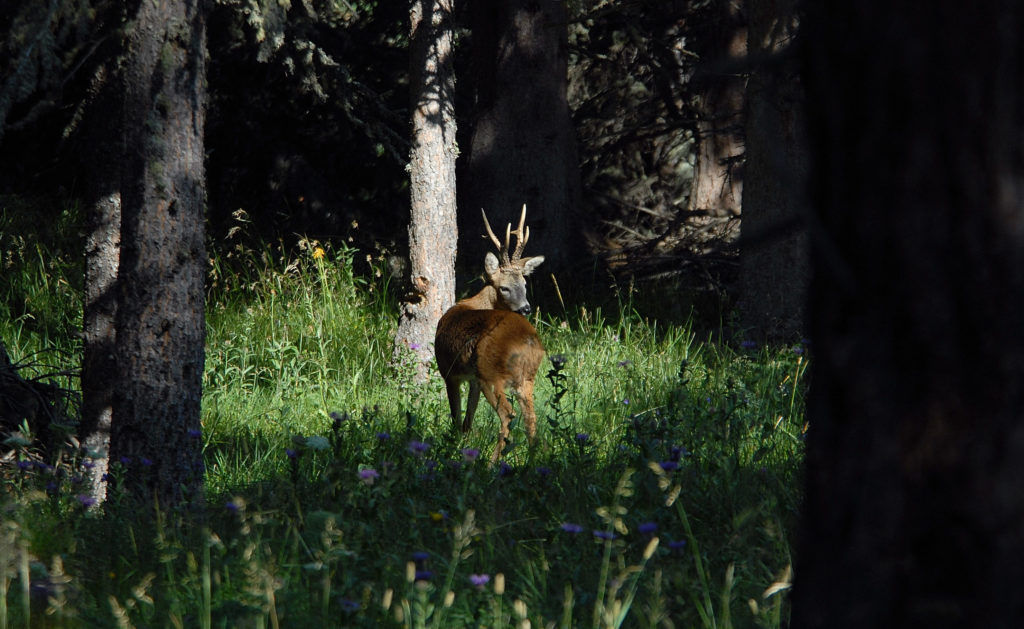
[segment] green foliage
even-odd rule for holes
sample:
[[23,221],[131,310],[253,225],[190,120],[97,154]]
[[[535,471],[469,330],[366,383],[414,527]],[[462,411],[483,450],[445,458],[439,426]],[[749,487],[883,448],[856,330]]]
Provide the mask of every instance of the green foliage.
[[[390,365],[395,308],[383,272],[358,277],[352,264],[365,253],[304,239],[299,250],[237,248],[215,257],[210,270],[203,432],[207,479],[207,512],[203,518],[131,503],[117,488],[127,475],[147,473],[144,461],[113,461],[108,502],[101,511],[92,507],[75,482],[87,460],[42,461],[22,444],[9,443],[17,462],[1,468],[0,622],[16,628],[44,615],[62,626],[300,626],[405,627],[555,626],[781,626],[788,615],[784,592],[799,495],[805,359],[800,348],[733,348],[698,340],[692,329],[645,320],[627,303],[613,312],[580,308],[568,316],[542,315],[534,321],[549,351],[535,394],[540,421],[538,446],[527,448],[520,422],[513,424],[513,444],[498,467],[485,463],[496,440],[497,417],[483,404],[470,435],[453,435],[442,385],[411,386]],[[0,334],[14,356],[25,346],[17,326],[5,324]],[[371,256],[367,267],[378,270],[383,262]]]

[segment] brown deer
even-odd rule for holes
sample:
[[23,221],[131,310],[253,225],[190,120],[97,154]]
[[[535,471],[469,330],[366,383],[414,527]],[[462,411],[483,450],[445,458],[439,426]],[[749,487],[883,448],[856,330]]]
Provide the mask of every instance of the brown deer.
[[[435,339],[435,355],[440,372],[445,382],[452,419],[456,430],[470,431],[481,391],[500,418],[500,428],[498,442],[491,461],[496,463],[504,449],[513,409],[504,393],[509,386],[518,398],[528,438],[532,444],[536,435],[536,418],[533,405],[534,379],[546,351],[534,328],[524,316],[530,312],[525,280],[544,260],[543,256],[520,258],[529,236],[529,228],[524,226],[526,208],[524,204],[517,229],[512,232],[510,223],[506,230],[504,246],[496,237],[482,210],[485,229],[502,259],[489,252],[485,257],[486,284],[480,292],[457,303],[444,314],[438,324]],[[470,383],[465,419],[460,423],[461,410],[460,387],[465,380]],[[517,242],[513,254],[509,254],[510,235],[516,235]]]

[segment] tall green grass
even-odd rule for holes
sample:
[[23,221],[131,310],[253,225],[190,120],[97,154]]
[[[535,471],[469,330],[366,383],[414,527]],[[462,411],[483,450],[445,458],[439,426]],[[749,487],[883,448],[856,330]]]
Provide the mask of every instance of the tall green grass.
[[[297,251],[238,248],[215,257],[211,269],[202,437],[207,468],[207,512],[203,518],[133,504],[116,490],[121,477],[146,471],[132,462],[113,464],[110,501],[103,512],[88,508],[76,490],[76,471],[84,462],[70,456],[59,466],[33,460],[29,449],[18,450],[19,463],[5,464],[0,537],[0,626],[27,626],[29,616],[58,626],[649,627],[785,626],[787,568],[799,497],[805,358],[800,347],[753,348],[705,342],[688,326],[643,319],[628,298],[612,309],[579,307],[557,317],[542,306],[533,320],[550,354],[538,378],[539,444],[531,449],[518,422],[501,466],[485,463],[496,441],[497,417],[482,403],[471,434],[454,435],[441,382],[412,385],[406,372],[390,365],[397,309],[381,261],[370,258],[366,275],[352,270],[367,254],[306,240]],[[30,339],[8,322],[0,330],[13,355],[57,341]]]

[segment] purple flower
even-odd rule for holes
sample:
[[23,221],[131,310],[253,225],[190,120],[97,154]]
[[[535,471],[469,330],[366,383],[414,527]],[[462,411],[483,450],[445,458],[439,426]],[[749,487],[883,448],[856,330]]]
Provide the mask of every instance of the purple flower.
[[415,573],[415,581],[425,581],[430,580],[433,576],[433,572],[428,570],[417,570]]
[[601,540],[608,541],[616,539],[617,537],[615,533],[611,531],[595,530],[593,533],[594,537]]
[[126,466],[130,465],[132,461],[131,457],[124,456],[120,456],[119,461],[122,465]]
[[30,468],[34,465],[31,461],[25,460],[19,460],[17,463],[17,467],[21,470],[25,470]]
[[229,501],[225,503],[225,508],[229,511],[233,513],[239,513],[239,507],[237,503],[233,501]]
[[668,545],[670,549],[676,551],[680,551],[684,549],[687,544],[686,540],[679,540],[677,541],[670,541]]
[[286,448],[285,453],[288,458],[293,460],[297,458],[298,454],[296,450],[290,448]]
[[586,433],[576,433],[576,439],[579,443],[583,444],[589,441],[590,435]]
[[409,348],[414,351],[420,349],[421,345],[417,343],[413,342],[409,342]]
[[757,343],[751,340],[743,340],[740,345],[742,349],[747,350],[752,350],[757,348]]
[[428,443],[412,440],[408,445],[408,451],[416,456],[421,456],[431,447]]
[[390,439],[391,438],[389,433],[385,432],[380,432],[376,434],[376,436],[379,441],[386,441]]
[[561,529],[567,533],[576,534],[580,533],[585,529],[580,525],[575,523],[569,522],[565,522],[561,524]]
[[623,404],[627,406],[630,404],[630,400],[627,398],[623,400]]
[[188,432],[188,436],[194,438],[198,438],[202,436],[202,431],[198,429],[189,429]]
[[467,462],[472,462],[476,460],[479,456],[481,450],[474,448],[464,448],[460,450],[463,457],[463,460]]
[[657,523],[653,522],[645,522],[638,525],[637,529],[639,533],[644,534],[652,534],[656,532],[658,528]]
[[659,462],[659,466],[663,469],[661,470],[668,472],[676,470],[678,467],[678,462],[669,460],[671,461],[665,461]]
[[416,551],[410,554],[410,558],[417,563],[421,563],[425,561],[429,558],[429,553],[425,551]]
[[76,498],[81,505],[86,508],[92,507],[97,503],[96,499],[90,496],[82,494],[76,495]]
[[371,468],[366,468],[358,471],[359,478],[364,484],[368,485],[372,485],[380,475],[375,469]]
[[482,590],[486,584],[490,582],[490,576],[487,574],[470,574],[469,579],[470,583],[475,586],[478,590]]
[[152,460],[145,457],[140,457],[140,462],[143,466],[148,467],[152,466],[153,465],[153,461]]
[[544,466],[540,466],[536,468],[537,474],[542,477],[548,477],[553,471],[549,468]]
[[346,599],[342,599],[341,604],[342,610],[347,613],[353,613],[359,610],[361,606],[359,602],[352,600]]
[[92,460],[88,459],[84,459],[81,463],[82,468],[88,470],[92,469],[95,465],[95,464]]
[[513,475],[513,469],[506,461],[501,461],[499,464],[498,477],[505,477]]

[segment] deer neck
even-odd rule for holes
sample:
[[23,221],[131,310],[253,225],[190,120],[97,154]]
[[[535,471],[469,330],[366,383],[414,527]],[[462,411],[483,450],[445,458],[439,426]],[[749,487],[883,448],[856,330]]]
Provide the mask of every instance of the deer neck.
[[488,284],[479,292],[475,295],[459,301],[456,305],[475,310],[487,310],[496,308],[498,301],[498,297],[497,290],[492,286]]

